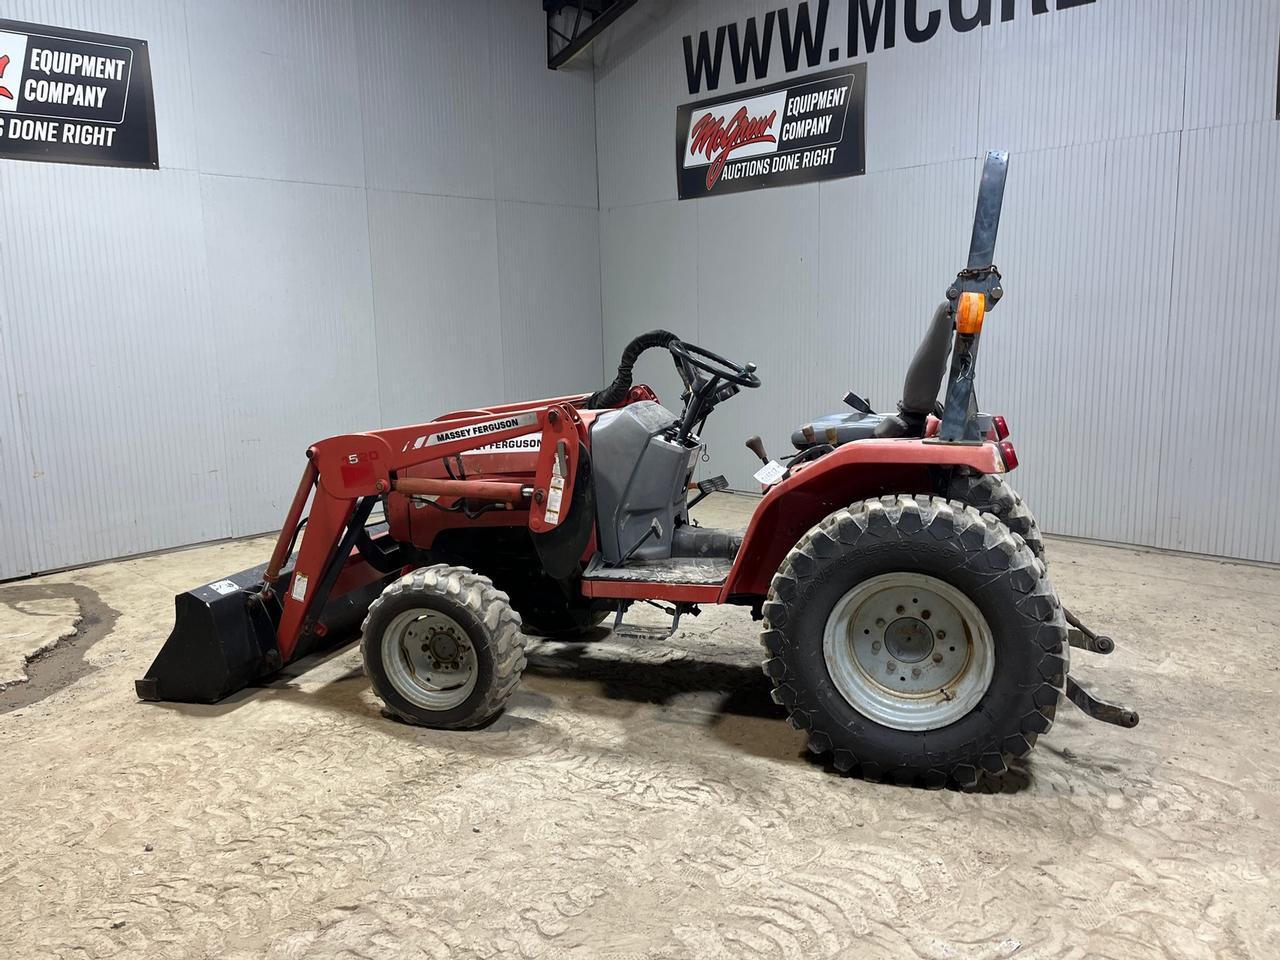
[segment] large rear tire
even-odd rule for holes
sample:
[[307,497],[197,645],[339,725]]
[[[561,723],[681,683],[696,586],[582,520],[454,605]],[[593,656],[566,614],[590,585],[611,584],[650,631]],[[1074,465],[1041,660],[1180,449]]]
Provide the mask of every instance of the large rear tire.
[[1011,760],[1025,756],[1052,724],[1064,687],[1068,664],[1067,631],[1061,607],[1042,565],[1004,524],[970,506],[936,497],[898,495],[860,502],[829,515],[798,542],[775,575],[764,608],[765,673],[774,682],[773,700],[786,708],[792,726],[809,732],[808,748],[817,755],[829,754],[837,770],[922,786],[974,785],[982,775],[1000,776]]
[[958,500],[981,511],[991,513],[1012,531],[1022,537],[1036,558],[1047,565],[1044,542],[1038,523],[1018,492],[1002,476],[991,474],[957,472],[948,485],[947,499]]
[[361,646],[365,668],[374,690],[392,714],[409,723],[445,729],[464,729],[482,725],[498,713],[514,690],[526,664],[520,617],[510,606],[507,595],[495,589],[490,579],[463,567],[439,564],[419,569],[391,583],[370,607],[362,628]]

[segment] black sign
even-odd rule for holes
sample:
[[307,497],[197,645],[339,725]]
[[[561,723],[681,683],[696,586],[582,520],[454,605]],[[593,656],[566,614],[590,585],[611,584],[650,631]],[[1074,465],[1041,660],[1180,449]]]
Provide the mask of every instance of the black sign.
[[0,157],[19,159],[132,167],[159,168],[150,67],[147,42],[0,19]]
[[677,112],[677,167],[678,197],[684,199],[858,175],[865,173],[865,102],[866,64],[858,63],[848,67],[680,106]]

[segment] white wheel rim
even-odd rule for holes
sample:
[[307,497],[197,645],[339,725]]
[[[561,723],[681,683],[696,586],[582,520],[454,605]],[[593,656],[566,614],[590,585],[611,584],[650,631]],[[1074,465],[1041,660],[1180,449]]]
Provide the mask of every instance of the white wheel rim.
[[396,616],[386,630],[381,648],[381,661],[388,678],[396,691],[416,706],[433,711],[445,711],[461,705],[473,692],[477,677],[477,659],[470,636],[451,616],[430,608],[419,608],[405,611]]
[[867,579],[846,593],[834,606],[824,627],[823,650],[828,673],[843,698],[859,713],[884,726],[907,731],[933,730],[954,723],[972,710],[989,689],[995,666],[994,639],[986,620],[970,599],[947,582],[920,573],[896,572]]

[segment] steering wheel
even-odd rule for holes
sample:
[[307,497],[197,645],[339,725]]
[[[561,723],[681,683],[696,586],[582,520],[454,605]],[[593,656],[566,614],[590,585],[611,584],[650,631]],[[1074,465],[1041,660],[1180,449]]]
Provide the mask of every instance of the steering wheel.
[[672,340],[667,347],[680,364],[700,370],[715,378],[748,388],[757,388],[762,384],[755,372],[755,364],[739,365],[704,348],[679,340]]

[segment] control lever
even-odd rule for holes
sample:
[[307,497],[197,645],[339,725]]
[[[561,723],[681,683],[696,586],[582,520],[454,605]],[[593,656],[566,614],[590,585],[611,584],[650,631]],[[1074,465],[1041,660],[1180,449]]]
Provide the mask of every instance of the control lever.
[[732,382],[726,383],[716,390],[712,398],[715,404],[722,403],[736,395],[740,392],[740,387]]
[[873,414],[874,412],[870,404],[868,399],[860,397],[851,391],[848,391],[843,398],[844,403],[854,409],[864,414]]
[[759,458],[762,463],[767,465],[770,461],[765,451],[761,438],[757,435],[751,437],[746,440],[744,445],[754,453]]
[[696,484],[696,488],[699,492],[697,496],[686,505],[690,509],[695,506],[710,494],[728,489],[729,485],[727,479],[723,474],[701,481]]
[[635,543],[615,566],[622,566],[652,537],[656,537],[660,541],[663,536],[663,528],[657,517],[654,517],[649,527],[646,531]]

